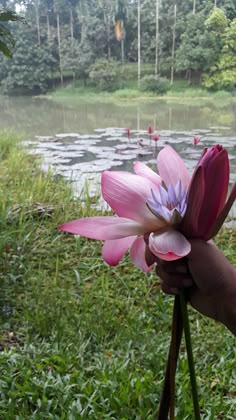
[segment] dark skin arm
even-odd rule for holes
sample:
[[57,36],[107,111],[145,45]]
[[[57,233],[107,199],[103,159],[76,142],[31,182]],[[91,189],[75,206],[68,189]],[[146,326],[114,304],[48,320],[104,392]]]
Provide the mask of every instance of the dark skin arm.
[[[178,294],[178,290],[184,287],[188,288],[189,301],[194,308],[202,314],[221,322],[236,336],[236,270],[230,263],[219,249],[212,243],[206,242],[199,240],[191,240],[191,251],[189,255],[183,259],[170,262],[163,261],[158,259],[157,264],[156,271],[161,280],[161,287],[164,292],[170,294]],[[150,261],[153,257],[147,251],[147,260]]]

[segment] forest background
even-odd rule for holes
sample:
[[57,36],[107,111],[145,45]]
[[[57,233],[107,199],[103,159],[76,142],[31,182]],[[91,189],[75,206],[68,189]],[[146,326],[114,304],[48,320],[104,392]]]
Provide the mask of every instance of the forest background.
[[0,9],[12,9],[25,17],[25,23],[20,22],[8,23],[16,41],[12,60],[0,55],[0,81],[2,91],[6,93],[42,93],[59,84],[64,85],[65,81],[72,79],[84,85],[92,85],[99,89],[108,91],[135,86],[147,90],[162,94],[168,89],[175,79],[187,79],[189,84],[197,84],[211,90],[227,90],[234,92],[236,84],[236,5],[235,0],[77,0],[0,0]]

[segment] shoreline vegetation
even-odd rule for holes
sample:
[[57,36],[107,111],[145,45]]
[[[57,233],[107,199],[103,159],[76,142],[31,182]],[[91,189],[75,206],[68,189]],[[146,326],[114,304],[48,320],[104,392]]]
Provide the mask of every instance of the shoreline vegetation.
[[111,92],[105,91],[101,91],[90,84],[86,86],[80,81],[70,82],[63,87],[58,87],[55,89],[48,92],[47,95],[41,95],[41,97],[45,97],[49,99],[58,100],[76,100],[115,101],[138,101],[142,100],[147,101],[157,101],[161,100],[170,101],[187,101],[191,100],[198,101],[208,101],[229,102],[236,103],[236,93],[223,90],[211,92],[197,85],[189,86],[186,80],[177,80],[170,89],[169,91],[162,95],[158,95],[150,92],[143,92],[138,89],[136,85],[136,80],[132,80],[125,88],[115,90]]
[[[42,173],[39,160],[28,155],[19,144],[19,138],[13,133],[1,132],[0,136],[1,176],[1,198],[0,202],[1,222],[0,246],[1,282],[0,304],[1,322],[0,338],[1,394],[0,417],[6,419],[69,419],[131,419],[136,418],[154,420],[161,391],[169,339],[173,298],[161,294],[158,279],[154,272],[146,276],[133,267],[128,257],[117,267],[106,267],[101,258],[101,246],[99,242],[64,234],[57,229],[60,224],[79,217],[100,214],[94,208],[90,197],[86,196],[83,205],[80,198],[75,200],[70,183],[50,173]],[[235,362],[235,339],[223,326],[201,316],[189,307],[194,354],[203,418],[235,417],[235,378],[232,374]],[[178,410],[178,418],[192,420],[192,405],[185,348],[183,344],[181,350],[176,389],[176,406]],[[235,245],[236,229],[223,229],[215,240],[232,263],[236,264]]]

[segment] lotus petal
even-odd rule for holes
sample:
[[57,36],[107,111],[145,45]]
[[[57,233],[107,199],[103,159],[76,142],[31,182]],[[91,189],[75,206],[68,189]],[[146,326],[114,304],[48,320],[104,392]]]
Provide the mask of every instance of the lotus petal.
[[161,185],[162,181],[161,177],[155,172],[145,164],[139,161],[136,161],[134,164],[134,170],[136,174],[148,179],[154,184],[156,184],[157,188]]
[[192,179],[192,181],[189,187],[187,202],[187,209],[181,225],[181,230],[186,237],[193,238],[199,238],[201,234],[198,227],[199,223],[199,215],[202,205],[204,199],[205,185],[203,169],[200,165],[196,171]]
[[191,246],[187,239],[180,232],[173,230],[169,230],[159,234],[151,233],[149,237],[149,247],[152,253],[161,259],[169,261],[178,259],[188,255],[191,249]]
[[221,212],[217,218],[213,226],[212,226],[211,230],[208,231],[204,239],[207,241],[212,238],[216,235],[223,224],[236,198],[236,184],[235,182],[229,196],[225,205]]
[[175,186],[180,179],[183,188],[188,187],[190,180],[190,175],[183,161],[175,150],[170,146],[166,146],[160,151],[158,155],[157,160],[158,171],[160,175],[167,187],[171,184]]
[[130,250],[130,255],[131,259],[136,266],[136,267],[145,272],[148,272],[153,268],[154,264],[153,264],[150,266],[147,265],[145,258],[145,252],[146,244],[143,238],[144,237],[138,237],[133,243],[133,244]]
[[78,219],[60,226],[59,229],[76,235],[84,236],[88,238],[100,240],[114,239],[118,239],[141,234],[141,235],[145,233],[146,229],[141,225],[131,220],[124,218],[109,216],[91,217]]
[[[226,200],[228,190],[229,178],[229,163],[227,151],[223,149],[221,150],[210,159],[208,159],[208,152],[204,155],[203,162],[199,164],[203,167],[204,174],[205,186],[204,198],[199,215],[199,232],[200,236],[205,235],[212,227],[216,219],[223,208]],[[210,148],[209,155],[211,151]]]
[[122,259],[128,248],[130,248],[136,238],[136,236],[131,236],[129,237],[120,239],[110,240],[106,240],[103,245],[102,254],[104,261],[111,266],[116,266],[120,261]]
[[146,204],[147,199],[151,194],[151,190],[157,187],[149,180],[138,175],[131,174],[126,172],[113,172],[105,171],[102,175],[102,194],[104,199],[111,207],[118,216],[127,218],[135,221],[143,225],[146,229],[146,231],[154,231],[166,224],[151,213]]

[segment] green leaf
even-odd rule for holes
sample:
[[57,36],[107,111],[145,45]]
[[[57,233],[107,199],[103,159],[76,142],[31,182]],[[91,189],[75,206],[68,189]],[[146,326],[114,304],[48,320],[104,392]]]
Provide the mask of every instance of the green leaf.
[[6,57],[11,58],[12,58],[12,53],[10,49],[8,47],[4,42],[0,41],[0,50]]
[[0,21],[6,21],[4,22],[13,21],[23,21],[26,20],[22,17],[18,15],[13,11],[9,10],[0,10]]

